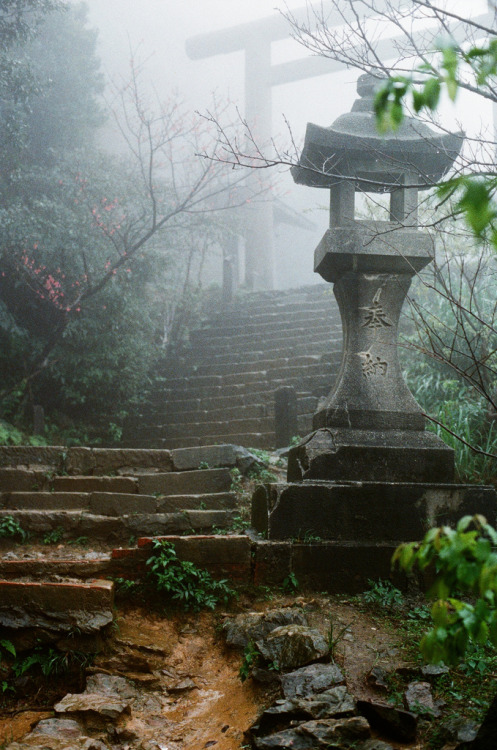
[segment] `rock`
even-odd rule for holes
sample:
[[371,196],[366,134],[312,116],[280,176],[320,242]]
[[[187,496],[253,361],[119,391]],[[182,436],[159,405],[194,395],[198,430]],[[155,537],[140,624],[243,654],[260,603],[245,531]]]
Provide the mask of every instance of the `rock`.
[[327,743],[349,741],[353,742],[363,739],[369,739],[371,732],[369,724],[365,718],[361,716],[347,718],[334,720],[334,719],[312,721],[302,724],[298,729],[304,734],[308,734],[317,740],[321,743]]
[[125,678],[112,675],[99,674],[88,676],[85,692],[78,694],[68,694],[58,703],[54,706],[54,710],[59,713],[94,712],[106,719],[115,720],[122,714],[130,711],[131,705],[137,696],[137,691]]
[[168,693],[180,693],[189,691],[195,689],[199,689],[193,680],[189,678],[187,678],[178,683],[173,686],[168,688]]
[[54,710],[59,713],[69,713],[92,712],[99,714],[101,717],[112,720],[118,719],[121,714],[130,711],[130,701],[106,695],[87,693],[79,694],[68,694],[58,703],[54,706]]
[[99,693],[103,693],[126,699],[132,699],[137,697],[137,691],[131,683],[126,678],[102,673],[98,673],[87,677],[86,692]]
[[140,672],[148,674],[152,673],[152,667],[149,661],[143,655],[134,653],[123,653],[118,655],[109,657],[99,657],[93,662],[96,666],[112,672]]
[[299,698],[291,700],[277,700],[273,706],[263,712],[258,721],[250,729],[253,736],[265,736],[272,732],[285,730],[292,724],[306,721],[310,719],[325,719],[343,717],[354,712],[355,706],[355,700],[348,693],[345,686],[339,686],[319,694],[304,698]]
[[391,745],[381,740],[375,739],[369,739],[362,743],[358,746],[358,750],[393,750]]
[[305,665],[322,658],[329,653],[329,645],[319,631],[305,626],[292,624],[278,627],[271,631],[267,637],[256,642],[257,647],[262,655],[267,661],[272,663],[280,669],[286,669]]
[[113,597],[114,585],[108,579],[89,582],[15,581],[0,581],[0,627],[16,629],[38,628],[59,633],[59,639],[63,633],[76,632],[85,634],[94,633],[110,624],[113,620]]
[[438,718],[440,715],[440,711],[435,704],[432,696],[430,683],[426,682],[411,682],[407,687],[405,694],[405,698],[406,704],[409,710],[415,713],[421,714],[426,718]]
[[7,745],[7,750],[26,750],[30,748],[38,748],[42,750],[108,750],[108,745],[96,739],[91,738],[85,735],[82,726],[74,720],[63,718],[53,718],[40,721],[33,730],[20,742],[14,742]]
[[273,748],[292,748],[292,750],[304,750],[310,748],[334,746],[338,743],[353,743],[370,737],[370,728],[368,722],[362,717],[352,717],[347,719],[308,721],[295,728],[276,733],[262,738],[256,738],[255,745],[259,750],[269,750]]
[[257,682],[265,684],[271,684],[280,682],[281,678],[280,674],[274,670],[259,668],[261,667],[254,667],[251,673],[251,678]]
[[293,705],[298,709],[305,712],[315,719],[330,718],[342,716],[353,713],[356,707],[356,703],[354,699],[348,692],[346,686],[338,686],[316,695],[292,701]]
[[446,741],[461,742],[471,742],[476,738],[480,725],[463,717],[457,717],[443,723],[441,728],[442,736]]
[[295,701],[277,700],[274,705],[264,711],[255,724],[251,727],[249,731],[252,736],[266,736],[272,733],[279,732],[287,729],[290,724],[295,724],[295,722],[303,722],[313,717],[307,712],[298,708]]
[[416,714],[398,709],[390,705],[361,700],[357,702],[357,711],[366,718],[373,728],[384,733],[401,742],[413,742],[416,738],[418,720]]
[[340,683],[344,680],[342,672],[336,664],[331,663],[329,664],[316,664],[307,666],[281,676],[281,680],[283,691],[285,698],[304,697],[310,696],[315,693],[323,692]]
[[376,666],[371,669],[366,678],[368,684],[377,689],[384,691],[388,691],[388,685],[386,680],[388,673],[385,669],[379,666]]
[[307,625],[307,621],[304,614],[300,609],[290,608],[270,610],[265,613],[257,613],[253,612],[239,615],[225,622],[223,627],[226,637],[226,642],[230,645],[242,648],[245,648],[250,641],[254,642],[264,638],[273,630],[277,627],[290,624]]
[[424,665],[421,670],[421,673],[425,676],[429,677],[433,676],[437,676],[449,673],[449,668],[444,665],[434,665],[428,664],[430,665]]
[[265,737],[255,739],[254,743],[256,750],[270,750],[273,748],[290,748],[293,750],[308,750],[316,746],[312,737],[308,736],[303,736],[298,733],[296,729],[290,729]]

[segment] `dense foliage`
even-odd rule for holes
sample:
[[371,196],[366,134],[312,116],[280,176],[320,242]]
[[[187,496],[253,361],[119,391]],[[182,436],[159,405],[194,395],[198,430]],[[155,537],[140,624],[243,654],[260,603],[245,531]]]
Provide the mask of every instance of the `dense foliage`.
[[197,302],[198,280],[206,253],[224,232],[224,222],[215,220],[215,211],[236,203],[236,190],[230,182],[223,182],[215,168],[192,157],[207,141],[202,125],[180,107],[175,98],[148,106],[139,87],[139,73],[132,67],[129,84],[115,94],[115,121],[122,137],[123,156],[110,155],[97,148],[98,129],[105,117],[101,99],[103,81],[96,53],[96,33],[88,27],[85,6],[19,0],[11,5],[22,14],[11,33],[3,55],[11,64],[11,75],[4,75],[0,116],[12,113],[11,127],[4,126],[0,133],[0,333],[1,416],[28,428],[32,404],[41,404],[50,418],[71,427],[75,420],[110,423],[114,440],[118,435],[118,425],[131,400],[143,387],[160,343],[181,332]]

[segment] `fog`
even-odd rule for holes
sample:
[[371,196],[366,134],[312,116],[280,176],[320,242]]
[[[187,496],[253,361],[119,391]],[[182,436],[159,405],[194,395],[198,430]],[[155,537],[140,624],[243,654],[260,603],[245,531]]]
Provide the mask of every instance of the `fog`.
[[[98,51],[106,78],[116,82],[128,78],[130,54],[144,65],[144,77],[151,82],[158,96],[166,98],[172,91],[177,91],[192,111],[204,112],[211,106],[213,93],[244,112],[244,72],[245,56],[243,51],[218,55],[200,60],[190,60],[185,49],[187,39],[202,34],[273,16],[286,5],[290,10],[304,6],[303,0],[291,0],[286,3],[268,0],[151,0],[89,0],[89,21],[99,32]],[[349,109],[356,96],[357,71],[343,72],[272,87],[272,134],[278,142],[285,144],[290,141],[285,119],[290,123],[296,142],[302,143],[308,121],[329,125],[341,113]],[[314,230],[302,231],[279,224],[276,230],[276,266],[277,286],[288,286],[321,281],[313,272],[313,251],[327,225],[326,211],[327,198],[322,192],[294,186],[290,174],[278,178],[278,190],[286,204],[314,223]],[[291,38],[272,44],[272,64],[309,56],[308,51]]]
[[[193,60],[188,57],[184,44],[189,38],[275,15],[279,9],[295,9],[304,6],[303,0],[136,0],[88,0],[90,24],[99,31],[98,51],[107,80],[117,82],[128,79],[130,55],[143,64],[144,74],[159,97],[167,97],[175,90],[191,111],[208,111],[214,93],[223,100],[229,100],[244,113],[244,52],[240,51]],[[284,118],[290,123],[295,142],[301,145],[308,121],[328,126],[340,114],[349,110],[356,96],[357,70],[345,70],[337,73],[272,87],[272,135],[281,144],[289,141]],[[327,220],[324,209],[328,200],[323,192],[295,186],[288,174],[280,178],[279,189],[285,203],[314,223],[314,230],[301,231],[279,225],[276,252],[277,287],[319,281],[312,272],[312,257],[314,248],[326,228]],[[491,112],[471,105],[462,95],[458,102],[457,114],[466,132],[477,131],[483,121],[490,121]],[[271,57],[274,64],[310,55],[307,51],[293,39],[272,44]],[[455,108],[444,105],[441,110],[449,128],[457,129]],[[289,275],[289,267],[296,273]]]

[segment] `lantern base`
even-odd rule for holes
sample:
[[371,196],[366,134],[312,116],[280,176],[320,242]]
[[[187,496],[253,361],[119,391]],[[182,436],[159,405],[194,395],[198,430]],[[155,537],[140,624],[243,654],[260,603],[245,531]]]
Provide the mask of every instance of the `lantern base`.
[[452,483],[454,475],[454,452],[434,433],[421,430],[362,430],[325,427],[310,434],[289,452],[287,479],[290,483],[305,480],[385,482],[409,482]]
[[448,484],[386,482],[327,482],[308,481],[294,484],[279,483],[260,485],[252,497],[252,526],[269,540],[289,539],[309,543],[327,540],[343,543],[397,543],[422,539],[428,528],[445,524],[453,525],[464,515],[483,514],[494,524],[497,508],[497,495],[493,486],[479,486]]

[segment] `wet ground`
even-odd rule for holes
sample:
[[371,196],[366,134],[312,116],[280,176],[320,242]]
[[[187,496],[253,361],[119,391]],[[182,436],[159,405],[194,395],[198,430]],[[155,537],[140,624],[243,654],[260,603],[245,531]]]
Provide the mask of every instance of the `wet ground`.
[[[212,747],[216,750],[239,750],[244,744],[244,733],[263,709],[271,704],[275,696],[274,688],[260,685],[250,679],[242,683],[238,676],[241,659],[240,652],[226,648],[221,631],[225,613],[188,614],[176,612],[163,615],[128,605],[117,612],[115,629],[105,648],[88,670],[126,676],[138,687],[144,699],[132,714],[118,721],[116,738],[123,737],[115,747],[139,748],[149,740],[168,750],[201,750]],[[393,667],[401,664],[396,633],[383,629],[366,613],[346,599],[338,600],[325,597],[299,597],[277,596],[259,603],[243,597],[235,607],[235,611],[260,610],[297,603],[305,608],[309,621],[324,633],[329,633],[331,617],[334,638],[338,641],[334,656],[344,670],[350,692],[357,698],[378,697],[377,691],[365,679],[373,666]],[[54,702],[68,692],[62,680],[58,685],[51,685],[53,693],[34,694],[24,701],[22,694],[7,697],[9,706],[0,712],[0,743],[20,738],[41,718],[53,715],[46,710],[49,698]],[[77,688],[67,685],[75,693]]]

